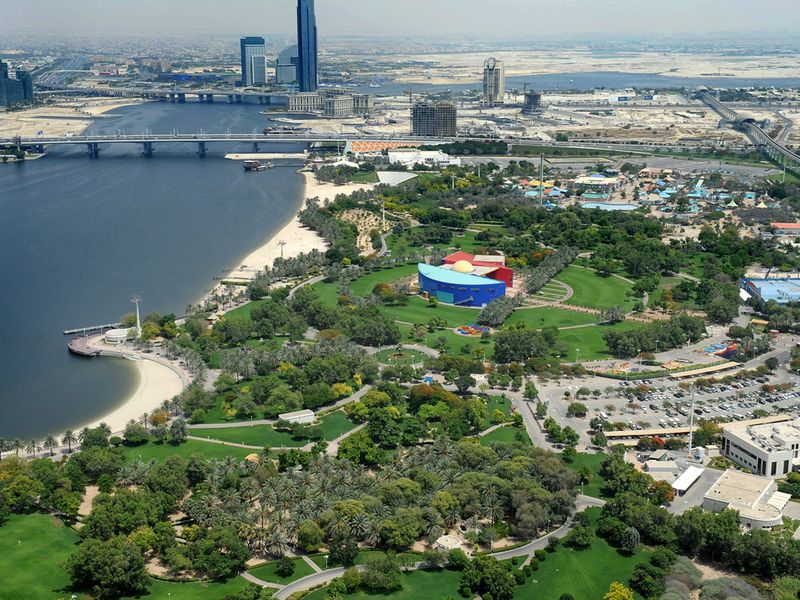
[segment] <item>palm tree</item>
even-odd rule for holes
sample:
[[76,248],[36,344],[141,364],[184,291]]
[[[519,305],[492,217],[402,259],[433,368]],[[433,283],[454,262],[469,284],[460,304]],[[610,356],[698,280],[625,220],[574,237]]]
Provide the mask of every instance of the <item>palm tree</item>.
[[351,535],[358,539],[364,539],[364,538],[369,530],[370,522],[369,518],[365,513],[361,512],[352,517],[349,524]]
[[285,531],[279,527],[272,527],[269,532],[265,547],[266,551],[273,556],[278,557],[285,555],[289,547],[288,537]]
[[26,448],[25,447],[26,452],[33,454],[33,457],[36,458],[36,453],[40,448],[40,447],[38,443],[35,439],[31,439],[28,444]]
[[146,428],[148,425],[150,416],[148,412],[144,412],[142,415],[141,420],[142,425]]
[[11,445],[11,450],[12,448],[15,452],[15,456],[19,456],[19,454],[20,450],[24,450],[24,445],[20,438],[15,438]]
[[42,445],[45,449],[49,450],[51,458],[54,454],[54,449],[58,447],[58,443],[55,437],[49,434],[44,441]]
[[460,521],[461,517],[461,511],[459,506],[455,505],[452,505],[447,508],[444,518],[446,526],[452,528]]
[[504,512],[502,503],[496,498],[488,502],[486,502],[482,508],[486,517],[491,519],[493,525],[503,518]]
[[83,427],[79,433],[78,438],[81,444],[83,444],[91,428],[87,427]]
[[368,544],[372,546],[376,546],[380,542],[381,538],[381,534],[382,524],[379,519],[374,519],[369,522],[367,530],[364,536],[364,541]]
[[98,428],[105,432],[107,435],[111,435],[112,432],[110,427],[107,423],[103,422],[102,421],[98,427]]
[[77,437],[72,430],[67,430],[64,434],[61,440],[62,445],[68,445],[68,453],[72,453],[72,445],[78,442]]
[[5,439],[0,438],[0,459],[2,459],[2,452],[4,452],[7,448],[9,444]]

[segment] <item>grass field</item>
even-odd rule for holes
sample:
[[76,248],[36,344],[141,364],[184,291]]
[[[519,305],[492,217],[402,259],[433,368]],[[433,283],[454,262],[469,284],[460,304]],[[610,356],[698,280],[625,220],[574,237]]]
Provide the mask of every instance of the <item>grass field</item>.
[[[295,448],[305,446],[309,440],[295,440],[289,432],[275,431],[270,425],[257,425],[249,427],[227,427],[193,430],[193,435],[234,443],[256,446],[284,447]],[[342,411],[335,411],[322,418],[320,424],[316,426],[323,434],[323,439],[329,441],[338,437],[355,426],[350,422]]]
[[[532,598],[540,600],[558,600],[562,594],[569,593],[577,600],[596,600],[603,597],[612,582],[617,581],[627,585],[636,565],[649,559],[650,553],[642,551],[631,557],[622,554],[598,537],[587,550],[577,550],[561,545],[556,552],[548,555],[539,568],[525,584],[517,587],[514,596],[514,600],[528,600]],[[589,509],[588,512],[595,521],[598,517],[600,509]]]
[[511,401],[507,398],[504,399],[502,396],[489,396],[487,400],[487,409],[490,419],[492,414],[495,410],[499,410],[503,413],[505,417],[510,419],[511,413]]
[[245,589],[250,583],[240,577],[235,577],[225,582],[172,582],[155,579],[151,579],[150,592],[138,597],[143,598],[179,600],[220,600],[229,595]]
[[567,302],[568,304],[600,309],[607,309],[618,304],[626,311],[632,308],[636,300],[625,296],[632,285],[616,276],[600,277],[593,271],[572,265],[559,274],[555,279],[572,287],[574,294]]
[[[380,599],[403,600],[445,600],[459,597],[457,590],[461,573],[457,571],[441,570],[433,571],[419,570],[403,575],[403,589],[388,595],[378,594],[369,594],[362,592],[347,595],[347,600],[376,600]],[[305,596],[305,600],[324,600],[326,589],[322,588]]]
[[276,573],[277,565],[277,561],[273,561],[261,566],[249,570],[249,573],[262,580],[285,585],[315,572],[302,558],[297,558],[293,560],[294,567],[294,571],[292,575],[288,577],[282,577]]
[[531,444],[531,440],[525,430],[514,427],[501,427],[480,438],[480,445],[487,446],[494,442],[500,442],[513,443],[517,441],[517,435],[518,433],[522,435],[526,444]]
[[70,583],[68,575],[60,565],[73,553],[79,538],[74,531],[52,516],[39,514],[11,515],[6,524],[0,527],[0,600],[11,600],[26,599],[35,600],[50,600],[56,598],[69,598],[71,593],[66,590]]
[[593,360],[609,357],[608,349],[602,335],[611,330],[618,331],[625,331],[638,328],[643,325],[631,322],[622,322],[612,325],[604,325],[559,331],[559,340],[564,342],[569,349],[568,361],[575,360],[576,350],[580,350],[580,361]]
[[405,349],[399,356],[395,349],[386,349],[375,354],[374,358],[383,364],[394,365],[410,365],[423,363],[427,355],[417,350],[411,349]]
[[[122,447],[123,453],[128,461],[139,459],[146,461],[153,459],[162,460],[167,457],[176,454],[186,457],[197,452],[209,459],[223,459],[230,456],[241,459],[250,454],[252,450],[188,439],[185,443],[175,446],[169,443],[159,444],[151,441],[141,446],[131,447]],[[194,434],[190,429],[190,436]]]
[[586,465],[592,473],[592,477],[590,483],[584,485],[582,489],[584,494],[596,498],[606,498],[607,496],[602,493],[601,489],[604,481],[600,474],[600,468],[603,461],[607,456],[602,453],[594,454],[582,453],[578,453],[573,461],[567,464],[568,468],[578,471]]
[[[493,344],[482,344],[479,339],[460,336],[453,333],[450,329],[463,325],[474,323],[480,310],[440,304],[434,308],[421,298],[409,297],[407,305],[384,306],[380,309],[390,318],[399,322],[404,342],[413,342],[412,328],[406,324],[426,324],[434,316],[444,318],[448,329],[426,334],[420,342],[432,348],[436,347],[436,338],[443,337],[446,341],[445,352],[449,354],[463,354],[462,348],[469,347],[469,354],[476,350],[482,350],[487,358],[492,358]],[[618,304],[627,310],[632,307],[633,301],[624,297],[631,285],[617,278],[601,278],[591,271],[572,266],[559,275],[576,291],[569,303],[605,308]],[[559,333],[559,339],[564,341],[569,349],[567,359],[574,360],[576,350],[580,349],[580,360],[593,360],[608,357],[607,347],[602,337],[608,329],[625,330],[637,327],[635,323],[624,322],[609,326],[604,325],[573,329],[562,329]],[[548,327],[562,328],[596,324],[599,316],[549,307],[519,309],[506,321],[505,325],[524,323],[529,327],[537,329]],[[417,265],[406,265],[366,275],[352,284],[353,294],[367,295],[377,283],[392,282],[416,273]],[[326,303],[332,306],[337,303],[338,283],[318,283],[314,287]]]

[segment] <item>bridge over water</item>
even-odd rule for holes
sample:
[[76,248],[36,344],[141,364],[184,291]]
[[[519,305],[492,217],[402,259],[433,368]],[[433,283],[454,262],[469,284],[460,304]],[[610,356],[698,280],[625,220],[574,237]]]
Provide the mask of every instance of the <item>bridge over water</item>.
[[508,145],[527,145],[546,148],[562,148],[597,151],[622,152],[647,156],[662,151],[687,151],[687,145],[670,144],[594,141],[568,142],[546,141],[534,137],[472,136],[442,137],[437,138],[407,135],[380,135],[321,133],[270,133],[262,134],[252,133],[238,134],[234,133],[214,134],[201,132],[194,134],[169,133],[164,134],[49,136],[0,138],[0,147],[12,147],[18,150],[31,149],[42,151],[48,146],[68,146],[85,145],[90,156],[95,157],[99,156],[101,145],[137,144],[142,146],[144,156],[152,156],[156,144],[196,144],[200,155],[205,155],[209,144],[250,144],[253,153],[259,153],[261,144],[280,143],[332,143],[345,144],[350,141],[397,142],[424,144],[438,144],[469,141],[490,142],[502,142]]

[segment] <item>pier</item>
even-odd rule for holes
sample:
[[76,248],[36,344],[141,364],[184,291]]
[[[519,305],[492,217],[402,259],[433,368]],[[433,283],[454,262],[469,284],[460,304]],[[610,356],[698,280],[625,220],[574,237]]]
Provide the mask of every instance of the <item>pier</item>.
[[110,323],[112,324],[97,325],[78,328],[64,330],[63,333],[65,335],[71,335],[79,333],[85,334],[91,332],[98,331],[102,331],[106,329],[113,329],[121,327],[121,323]]

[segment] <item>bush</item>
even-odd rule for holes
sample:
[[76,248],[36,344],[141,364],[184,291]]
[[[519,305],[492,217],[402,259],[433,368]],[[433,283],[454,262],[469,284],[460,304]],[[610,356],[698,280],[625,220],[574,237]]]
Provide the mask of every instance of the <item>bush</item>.
[[278,560],[276,568],[276,572],[280,577],[287,578],[291,576],[294,572],[295,568],[294,561],[285,556]]
[[469,559],[463,550],[459,548],[451,549],[447,554],[447,559],[448,567],[454,570],[463,570],[469,563]]

